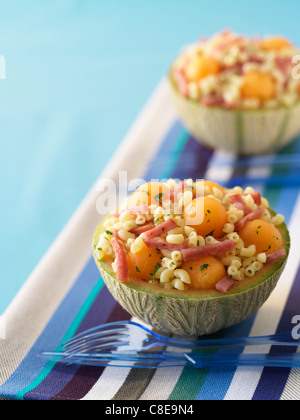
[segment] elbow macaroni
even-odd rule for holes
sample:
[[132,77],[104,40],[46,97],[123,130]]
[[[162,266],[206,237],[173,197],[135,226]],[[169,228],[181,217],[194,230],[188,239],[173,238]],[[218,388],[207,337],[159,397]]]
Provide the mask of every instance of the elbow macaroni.
[[[177,224],[172,229],[164,232],[158,238],[153,238],[173,245],[185,245],[190,248],[214,244],[227,239],[235,242],[235,250],[215,257],[220,259],[224,265],[228,275],[237,281],[242,281],[247,277],[251,278],[260,270],[267,261],[266,253],[258,253],[254,244],[247,248],[236,230],[236,225],[244,218],[245,214],[238,204],[234,204],[230,197],[237,194],[242,194],[246,205],[251,211],[255,211],[258,207],[254,189],[249,186],[244,190],[240,187],[224,190],[220,188],[203,186],[190,180],[186,182],[184,190],[178,194],[178,202],[173,202],[167,199],[157,204],[149,205],[147,214],[132,214],[131,210],[121,212],[118,216],[111,216],[104,222],[104,226],[107,230],[100,235],[98,244],[95,248],[95,254],[98,260],[102,260],[108,257],[113,259],[114,253],[111,241],[113,236],[123,242],[125,253],[130,251],[134,254],[138,254],[146,245],[143,238],[147,238],[147,231],[138,236],[133,232],[135,228],[151,223],[155,227],[171,219]],[[200,196],[212,197],[223,203],[227,213],[227,222],[223,227],[223,237],[218,239],[210,235],[205,237],[198,234],[199,228],[187,225],[182,209],[190,204],[195,196],[195,192]],[[184,259],[181,251],[177,250],[173,251],[162,248],[159,252],[161,256],[161,263],[156,264],[151,283],[155,279],[166,289],[186,290],[191,282],[190,274],[181,268]],[[261,204],[266,209],[261,219],[279,227],[284,221],[284,217],[280,215],[272,216],[268,201],[262,197]],[[165,185],[173,189],[179,184],[174,180],[168,180]],[[112,268],[116,271],[115,261]]]

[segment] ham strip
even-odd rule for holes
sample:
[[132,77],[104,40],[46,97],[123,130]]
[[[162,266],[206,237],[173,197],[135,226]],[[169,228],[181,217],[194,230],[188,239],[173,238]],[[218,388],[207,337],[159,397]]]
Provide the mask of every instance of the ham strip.
[[117,279],[118,281],[123,282],[128,282],[128,267],[126,255],[125,251],[121,243],[114,236],[111,241],[112,246],[115,254],[115,260],[117,268],[117,274],[116,272]]
[[187,239],[182,245],[178,245],[167,243],[167,242],[160,239],[147,239],[145,236],[143,239],[146,246],[151,249],[155,249],[173,251],[183,251],[184,249],[188,249],[188,244],[189,240]]
[[[235,195],[231,195],[230,198],[231,202],[240,210],[244,211],[244,215],[246,216],[252,212],[252,211],[246,204],[243,197],[245,197],[244,195],[236,194]],[[250,194],[256,204],[259,206],[261,205],[261,197],[260,193],[252,193],[254,194]]]
[[214,94],[210,96],[201,100],[201,104],[204,106],[209,107],[220,106],[224,104],[224,97],[220,94]]
[[183,193],[185,189],[186,185],[186,181],[182,181],[178,183],[177,183],[173,190],[171,190],[170,194],[170,198],[173,202],[177,200],[177,198],[178,194]]
[[161,236],[162,234],[171,230],[178,227],[177,223],[171,219],[170,219],[166,221],[145,233],[145,238],[150,239],[152,239]]
[[146,204],[144,205],[136,206],[124,209],[123,209],[119,211],[114,214],[115,217],[119,217],[122,214],[126,212],[128,212],[131,214],[149,214],[148,204],[147,206]]
[[267,262],[265,263],[269,263],[275,261],[275,260],[283,258],[287,256],[286,250],[285,249],[281,249],[281,250],[274,252],[267,256]]
[[197,247],[186,249],[185,248],[182,252],[184,262],[195,260],[204,257],[212,255],[218,255],[233,251],[235,250],[235,245],[234,241],[230,240],[228,240],[221,242]]
[[140,236],[141,234],[149,231],[152,230],[154,225],[152,224],[148,224],[146,225],[145,225],[135,228],[131,230],[131,233],[133,233],[137,236]]
[[235,225],[235,230],[238,232],[245,226],[247,222],[252,221],[259,219],[263,215],[265,211],[265,207],[261,206],[256,210],[250,213],[246,216],[239,222]]
[[174,81],[175,81],[179,91],[184,97],[188,97],[188,84],[185,77],[183,70],[180,70],[176,69],[173,71],[173,75]]
[[243,198],[242,195],[238,194],[230,196],[231,203],[232,202],[236,206],[238,210],[242,210],[246,216],[247,215],[251,212],[251,209],[247,207]]
[[237,282],[228,276],[226,276],[220,281],[216,284],[216,290],[217,290],[222,293],[227,293],[236,283]]

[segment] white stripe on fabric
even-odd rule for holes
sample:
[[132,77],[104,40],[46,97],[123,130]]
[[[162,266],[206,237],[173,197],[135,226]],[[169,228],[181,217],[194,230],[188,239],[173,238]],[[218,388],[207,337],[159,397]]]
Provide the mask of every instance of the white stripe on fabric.
[[[261,309],[258,312],[251,331],[250,336],[254,336],[274,334],[278,326],[296,275],[299,267],[300,259],[299,250],[292,244],[297,244],[298,240],[298,236],[300,229],[300,221],[299,217],[300,211],[300,194],[299,194],[289,227],[291,235],[292,246],[288,264],[280,279],[278,284],[271,296]],[[225,400],[251,400],[254,394],[262,373],[263,369],[259,367],[255,368],[240,367],[236,371],[235,375],[225,397]],[[269,346],[260,347],[257,346],[253,347],[247,347],[244,352],[247,353],[264,351],[268,350]]]
[[[281,400],[288,400],[299,401],[300,399],[300,389],[299,384],[300,372],[300,368],[292,368],[290,374],[283,392],[281,398]],[[299,347],[297,352],[300,353],[300,347]]]

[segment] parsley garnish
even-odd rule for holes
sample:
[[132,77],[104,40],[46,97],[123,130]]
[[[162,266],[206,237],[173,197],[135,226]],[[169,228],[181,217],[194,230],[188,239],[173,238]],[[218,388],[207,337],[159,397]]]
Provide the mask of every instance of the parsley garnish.
[[158,202],[159,202],[160,205],[162,205],[162,197],[166,196],[165,195],[164,193],[160,193],[158,194],[153,198]]
[[152,283],[154,283],[156,281],[155,276],[155,275],[160,268],[160,264],[158,262],[155,267],[155,269],[152,275]]
[[204,271],[202,270],[208,269],[209,265],[210,264],[204,264],[200,267],[200,271]]
[[109,235],[113,235],[113,233],[108,230],[106,230],[105,233]]
[[213,235],[215,231],[215,228],[213,231],[206,235],[206,237],[210,236],[214,236]]
[[136,265],[136,270],[138,273],[142,273],[141,272]]

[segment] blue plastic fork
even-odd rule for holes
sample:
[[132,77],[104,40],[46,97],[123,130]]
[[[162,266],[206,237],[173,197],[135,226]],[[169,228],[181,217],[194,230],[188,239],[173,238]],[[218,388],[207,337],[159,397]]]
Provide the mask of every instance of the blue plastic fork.
[[244,346],[265,345],[296,346],[300,346],[300,340],[294,339],[291,332],[257,337],[240,337],[213,339],[211,338],[202,338],[195,340],[190,340],[186,338],[177,338],[164,336],[157,333],[138,323],[130,321],[123,321],[106,324],[93,328],[74,337],[63,345],[64,349],[67,353],[78,353],[82,352],[91,353],[98,353],[116,349],[140,351],[153,349],[156,346],[171,347],[187,350],[217,348],[227,346]]
[[54,362],[69,364],[110,367],[144,368],[153,369],[171,367],[185,367],[189,366],[195,368],[252,366],[288,368],[296,367],[300,367],[300,353],[280,354],[258,354],[204,353],[193,353],[155,352],[146,353],[132,352],[124,352],[117,351],[111,354],[71,354],[55,352],[43,352],[39,354],[40,358]]

